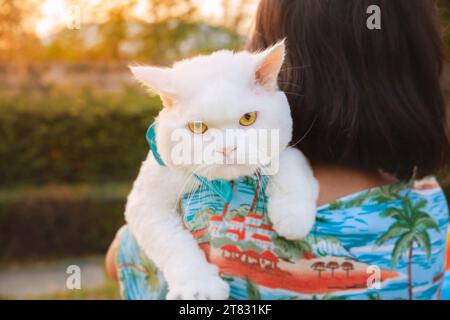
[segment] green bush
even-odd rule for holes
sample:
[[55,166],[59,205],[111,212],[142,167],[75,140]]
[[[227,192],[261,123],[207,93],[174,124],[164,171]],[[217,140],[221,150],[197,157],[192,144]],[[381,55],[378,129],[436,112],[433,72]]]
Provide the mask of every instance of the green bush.
[[95,94],[89,90],[75,93],[49,92],[44,95],[29,93],[8,97],[0,97],[0,181],[0,185],[39,184],[51,182],[90,182],[97,183],[107,181],[129,181],[135,177],[138,169],[148,150],[145,138],[146,130],[160,108],[159,98],[149,96],[142,90],[126,89],[119,93],[105,95]]
[[40,188],[24,188],[0,191],[0,255],[0,261],[18,260],[37,258],[60,258],[70,256],[99,253],[104,254],[118,229],[125,223],[123,214],[127,194],[131,188],[131,184],[109,184],[94,186],[83,185],[69,186],[51,186]]

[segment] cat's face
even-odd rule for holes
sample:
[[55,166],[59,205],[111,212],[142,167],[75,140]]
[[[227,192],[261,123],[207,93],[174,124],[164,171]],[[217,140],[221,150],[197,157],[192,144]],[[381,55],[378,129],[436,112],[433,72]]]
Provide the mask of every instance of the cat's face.
[[259,54],[251,54],[247,52],[234,53],[227,51],[220,51],[208,56],[202,56],[182,61],[167,69],[152,67],[131,67],[132,72],[139,81],[161,96],[165,107],[158,116],[156,133],[158,150],[162,159],[169,167],[183,170],[213,179],[224,179],[231,180],[242,176],[251,175],[268,163],[269,158],[273,165],[282,150],[286,148],[291,139],[292,131],[292,121],[289,105],[286,96],[278,89],[277,78],[284,59],[285,50],[283,42]]

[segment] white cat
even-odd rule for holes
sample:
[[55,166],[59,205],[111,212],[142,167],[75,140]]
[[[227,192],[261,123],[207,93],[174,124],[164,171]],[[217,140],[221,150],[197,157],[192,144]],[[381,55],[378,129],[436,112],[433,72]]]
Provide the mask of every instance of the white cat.
[[[193,237],[184,227],[176,209],[181,194],[192,189],[198,181],[193,178],[194,173],[211,180],[216,179],[232,180],[244,176],[253,175],[258,168],[256,164],[174,164],[172,151],[175,145],[170,136],[176,130],[184,130],[193,136],[207,136],[212,128],[221,131],[232,129],[279,130],[278,150],[279,168],[277,173],[270,177],[267,193],[269,199],[268,212],[275,231],[290,240],[305,238],[315,222],[316,203],[318,196],[318,186],[307,160],[299,150],[288,147],[292,133],[292,120],[286,95],[278,89],[277,78],[284,61],[285,51],[284,41],[260,53],[219,51],[208,56],[201,56],[179,62],[171,68],[145,67],[130,67],[135,77],[152,91],[160,95],[164,106],[156,120],[156,143],[160,157],[166,166],[160,166],[151,152],[141,167],[139,175],[128,198],[125,215],[131,231],[146,254],[164,274],[169,286],[168,299],[227,299],[229,294],[228,284],[220,278],[217,267],[209,263]],[[243,151],[234,145],[221,145],[215,152],[225,159],[238,157]]]

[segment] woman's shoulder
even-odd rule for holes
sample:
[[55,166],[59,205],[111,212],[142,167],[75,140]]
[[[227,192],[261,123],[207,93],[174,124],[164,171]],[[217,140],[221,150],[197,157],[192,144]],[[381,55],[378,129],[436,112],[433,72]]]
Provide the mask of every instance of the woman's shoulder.
[[408,182],[400,182],[395,178],[391,176],[377,172],[368,172],[363,170],[335,165],[321,165],[313,165],[314,173],[319,183],[320,191],[318,202],[319,209],[334,207],[346,203],[346,206],[355,206],[365,204],[383,203],[410,196],[415,199],[421,198],[422,201],[429,201],[438,202],[442,207],[447,207],[445,196],[437,180],[433,175],[419,180],[412,180]]
[[360,192],[360,191],[370,189],[389,184],[396,184],[395,180],[385,176],[380,175],[378,172],[369,172],[358,169],[336,165],[324,164],[313,164],[313,172],[319,184],[320,188],[318,203],[319,207],[345,197],[349,195],[353,195]]
[[390,183],[368,188],[348,194],[320,206],[319,210],[333,210],[343,208],[355,208],[365,206],[372,206],[372,207],[398,204],[400,205],[406,202],[420,202],[421,206],[428,204],[434,209],[440,209],[448,212],[448,206],[446,197],[436,177],[432,176],[423,179],[406,182],[400,182]]

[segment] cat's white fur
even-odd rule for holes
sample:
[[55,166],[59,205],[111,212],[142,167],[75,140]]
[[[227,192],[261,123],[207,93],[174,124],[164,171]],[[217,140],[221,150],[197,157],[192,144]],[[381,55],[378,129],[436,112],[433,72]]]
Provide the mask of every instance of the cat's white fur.
[[139,81],[162,97],[165,107],[157,118],[157,143],[159,154],[167,166],[160,166],[150,152],[141,169],[127,202],[125,216],[129,227],[146,254],[164,274],[169,286],[168,299],[227,299],[229,294],[228,284],[219,277],[218,269],[209,263],[193,237],[183,226],[182,221],[176,210],[180,195],[195,188],[198,182],[193,178],[193,172],[211,179],[221,178],[230,180],[242,176],[254,174],[255,165],[174,165],[170,156],[173,145],[170,136],[173,130],[186,128],[188,121],[200,120],[215,128],[222,130],[239,127],[239,119],[244,113],[258,111],[258,119],[251,127],[258,129],[279,129],[280,135],[279,171],[271,178],[267,189],[269,216],[277,233],[291,240],[304,238],[314,225],[318,186],[306,158],[296,149],[288,147],[292,133],[292,121],[287,97],[278,89],[277,78],[284,60],[285,48],[283,41],[263,52],[256,54],[245,52],[233,53],[229,51],[220,51],[208,56],[202,56],[176,63],[172,68],[142,67],[131,67],[132,72]]

